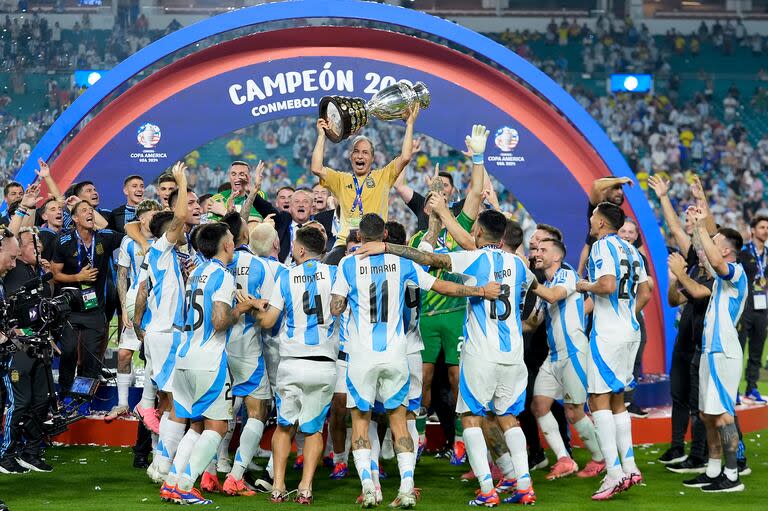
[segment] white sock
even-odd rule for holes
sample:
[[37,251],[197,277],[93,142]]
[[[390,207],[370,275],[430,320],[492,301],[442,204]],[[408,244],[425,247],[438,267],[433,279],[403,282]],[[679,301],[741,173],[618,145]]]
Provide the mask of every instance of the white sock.
[[[144,381],[141,400],[139,404],[143,408],[155,408],[155,404],[157,392],[157,388],[148,376],[145,376]],[[145,369],[145,375],[147,374]]]
[[419,439],[419,435],[416,426],[416,419],[408,419],[407,422],[407,428],[410,435],[412,439],[414,446],[414,453],[418,453]]
[[402,452],[397,454],[397,461],[401,479],[399,493],[410,493],[414,487],[414,473],[416,461],[415,452]]
[[[160,439],[163,445],[163,452],[159,458],[156,466],[163,475],[170,470],[171,463],[177,451],[180,442],[185,434],[186,424],[172,421],[168,418],[163,426],[161,422]],[[165,414],[162,416],[165,418]]]
[[616,440],[616,426],[611,410],[597,410],[592,413],[592,417],[594,422],[594,426],[599,445],[605,461],[608,475],[614,479],[621,479],[625,475],[622,469],[618,454]]
[[189,429],[184,436],[178,445],[178,449],[173,459],[173,464],[165,479],[165,483],[172,487],[177,484],[179,476],[188,464],[190,457],[200,436],[201,435],[192,429]]
[[241,434],[239,447],[236,453],[230,474],[237,480],[242,479],[244,473],[252,459],[261,439],[264,429],[264,422],[254,418],[249,418],[244,426]]
[[338,453],[334,452],[333,454],[333,458],[334,464],[342,463],[347,464],[348,462],[348,451],[343,451],[345,452]]
[[604,458],[599,445],[596,434],[594,425],[588,416],[584,416],[582,419],[573,424],[573,425],[586,447],[588,448],[592,455],[592,460],[599,462],[603,461]]
[[518,426],[510,429],[504,432],[504,438],[510,453],[515,472],[517,483],[517,489],[521,490],[525,490],[529,488],[531,484],[531,480],[529,470],[525,436],[521,428]]
[[736,481],[738,478],[738,469],[736,468],[730,468],[726,466],[723,471],[728,480],[732,482]]
[[715,478],[719,476],[721,472],[722,468],[722,460],[720,459],[709,458],[708,461],[706,471],[706,475],[711,478]]
[[355,465],[362,484],[363,490],[370,489],[375,489],[375,486],[372,480],[370,471],[371,465],[371,449],[357,449],[352,452]]
[[273,457],[271,454],[266,467],[266,470],[268,474],[271,478],[274,478]]
[[205,430],[194,445],[194,449],[189,459],[189,462],[178,480],[178,486],[180,490],[185,491],[191,490],[196,480],[202,473],[205,468],[215,456],[219,445],[222,439],[222,435],[212,430]]
[[168,430],[166,425],[169,421],[170,413],[166,411],[161,415],[159,423],[159,427],[158,440],[157,446],[155,454],[155,458],[162,457],[166,457],[172,460],[174,455],[168,452],[165,446],[165,435]]
[[496,464],[501,471],[504,475],[505,479],[515,479],[516,476],[510,453],[506,452],[496,460]]
[[560,433],[559,426],[551,411],[546,414],[537,418],[538,425],[544,435],[547,442],[558,460],[565,457],[569,457]]
[[378,435],[378,424],[373,421],[369,421],[369,439],[371,446],[370,454],[371,462],[371,478],[375,487],[380,487],[379,473],[379,466],[378,466],[381,448]]
[[204,471],[212,475],[217,477],[218,473],[217,472],[217,466],[218,456],[216,454],[206,467]]
[[299,432],[297,432],[295,436],[295,441],[297,448],[297,457],[303,455],[303,451],[305,438],[303,433]]
[[153,451],[156,451],[159,440],[159,435],[153,432],[151,432],[151,437],[152,447]]
[[126,374],[118,373],[116,377],[117,388],[118,394],[118,406],[128,406],[129,404],[128,397],[129,399],[129,390],[131,385],[133,381],[133,374],[131,373]]
[[487,447],[480,427],[472,427],[464,429],[463,436],[468,457],[471,468],[478,480],[482,493],[489,493],[494,487],[489,465]]
[[221,442],[217,450],[217,459],[229,459],[229,448],[235,427],[236,424],[234,420],[230,420],[228,423],[228,429],[223,437]]
[[624,412],[613,415],[614,421],[616,428],[616,439],[617,449],[621,457],[623,470],[626,474],[637,473],[638,469],[635,462],[632,439],[631,418],[628,412]]

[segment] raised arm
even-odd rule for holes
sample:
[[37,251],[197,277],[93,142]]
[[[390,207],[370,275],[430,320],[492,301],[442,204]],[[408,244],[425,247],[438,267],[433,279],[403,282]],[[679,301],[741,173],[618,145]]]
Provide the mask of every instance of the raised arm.
[[633,181],[627,177],[609,177],[605,178],[601,178],[594,181],[590,190],[589,199],[591,204],[596,205],[604,199],[604,195],[607,190],[618,185],[633,185]]
[[473,125],[471,135],[465,136],[465,141],[467,148],[467,153],[464,153],[471,158],[473,163],[470,184],[470,188],[467,194],[462,211],[471,219],[477,219],[479,207],[483,197],[483,193],[486,171],[484,165],[484,153],[489,132],[484,125]]
[[188,211],[188,193],[187,189],[186,164],[182,162],[177,162],[172,169],[172,173],[178,186],[178,194],[174,208],[174,216],[166,233],[166,237],[169,242],[177,244],[184,240],[184,228]]
[[[441,196],[435,195],[431,195],[429,203],[432,208],[433,214],[430,218],[430,229],[432,226],[432,216],[437,214],[438,220],[438,225],[444,226],[457,243],[465,250],[472,250],[477,248],[473,236],[462,227],[449,209]],[[464,208],[466,210],[466,202]]]
[[668,258],[668,266],[676,281],[687,291],[689,295],[696,299],[708,298],[711,294],[710,289],[692,279],[687,273],[687,267],[685,259],[678,253],[671,253]]
[[667,299],[670,306],[675,307],[682,305],[686,303],[687,299],[684,294],[681,293],[678,288],[678,282],[674,274],[670,270],[669,275],[669,281],[667,293]]
[[317,138],[311,159],[311,165],[310,169],[313,174],[322,180],[326,177],[326,172],[323,164],[324,154],[324,146],[326,137],[325,134],[324,129],[328,128],[327,122],[323,119],[318,119],[316,124],[317,128]]
[[42,158],[38,158],[38,164],[40,169],[35,171],[39,178],[45,181],[49,192],[54,198],[59,199],[63,199],[63,195],[60,191],[56,183],[52,178],[50,174],[50,169],[46,162]]
[[398,177],[394,184],[394,188],[399,197],[407,204],[412,200],[414,194],[414,190],[410,186],[405,183],[406,172],[401,172]]
[[648,178],[648,184],[654,191],[660,202],[664,220],[668,227],[676,242],[678,247],[682,253],[687,253],[691,245],[691,239],[686,233],[672,204],[668,196],[669,182],[661,177],[653,175]]
[[693,178],[693,182],[690,187],[691,193],[696,202],[697,207],[701,210],[704,215],[704,219],[707,230],[710,235],[714,235],[717,231],[717,227],[713,215],[711,215],[707,198],[699,177],[694,175]]
[[[419,113],[420,107],[418,102],[416,102],[410,112],[406,121],[406,128],[402,145],[401,152],[394,160],[396,171],[398,175],[403,171],[410,161],[413,153],[413,139],[414,125]],[[313,155],[313,162],[314,160],[314,153]]]
[[701,249],[709,264],[716,274],[721,276],[725,276],[729,274],[729,266],[725,261],[720,251],[715,245],[709,234],[707,226],[706,218],[701,210],[689,208],[689,212],[696,224],[695,230],[695,234],[698,234],[696,241],[701,244]]
[[451,258],[445,254],[437,254],[425,252],[412,247],[382,242],[368,242],[360,247],[355,254],[361,256],[370,256],[385,253],[391,254],[407,258],[422,266],[428,266],[434,268],[441,268],[450,271],[452,267]]
[[263,161],[260,161],[254,171],[253,182],[253,188],[241,207],[240,214],[242,220],[247,223],[250,218],[253,205],[255,200],[259,193],[263,179],[263,175],[264,165]]

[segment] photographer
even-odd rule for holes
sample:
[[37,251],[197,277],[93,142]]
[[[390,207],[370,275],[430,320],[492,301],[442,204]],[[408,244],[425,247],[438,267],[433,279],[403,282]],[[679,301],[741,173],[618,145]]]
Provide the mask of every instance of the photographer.
[[79,366],[79,377],[99,378],[107,339],[107,320],[105,315],[106,288],[109,277],[112,254],[119,246],[124,235],[106,229],[97,231],[94,224],[95,210],[88,201],[83,200],[74,205],[71,214],[75,230],[59,233],[55,243],[51,268],[56,284],[61,287],[76,287],[82,298],[82,309],[70,315],[70,325],[64,329],[61,342],[61,356],[59,374],[60,391],[63,395],[69,391],[74,380],[76,366]]
[[[13,354],[8,371],[8,376],[13,394],[13,406],[6,419],[8,436],[4,440],[2,447],[2,468],[13,473],[25,472],[29,470],[40,472],[49,472],[54,469],[42,459],[42,447],[43,433],[40,425],[47,419],[49,401],[46,368],[42,360],[31,356],[21,350]],[[12,293],[28,282],[49,272],[49,263],[40,257],[42,245],[37,235],[37,229],[32,227],[23,227],[18,236],[19,254],[14,268],[7,273],[4,280],[6,294]],[[52,284],[44,283],[40,297],[47,298],[52,296]]]
[[[4,279],[7,273],[15,267],[19,249],[18,241],[10,230],[4,227],[0,226],[0,299],[5,300],[6,294],[4,284]],[[9,367],[12,363],[12,357],[5,355],[0,350],[0,375],[8,392],[12,389],[9,372]],[[28,471],[19,465],[13,457],[7,458],[3,457],[0,460],[0,473],[22,473]],[[9,399],[9,405],[7,410],[6,423],[13,414],[14,405],[12,399]],[[0,332],[0,344],[5,344],[8,340],[4,332]],[[0,404],[0,408],[5,406],[4,400]],[[7,440],[4,437],[3,446]],[[5,505],[0,503],[0,508]]]

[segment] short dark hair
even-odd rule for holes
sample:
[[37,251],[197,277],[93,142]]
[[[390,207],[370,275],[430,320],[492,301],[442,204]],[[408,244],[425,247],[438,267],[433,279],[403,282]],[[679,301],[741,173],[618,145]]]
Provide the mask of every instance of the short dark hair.
[[225,182],[218,187],[217,190],[218,193],[221,193],[225,191],[231,190],[232,186],[231,183],[227,182]]
[[221,222],[227,225],[235,240],[235,241],[239,240],[241,233],[245,226],[245,224],[239,212],[233,211],[224,216],[221,220]]
[[206,259],[212,259],[217,253],[222,240],[229,231],[229,227],[225,224],[221,222],[215,222],[201,225],[195,237],[197,245],[197,250],[202,253]]
[[209,193],[207,193],[198,197],[198,202],[201,203],[202,203],[210,199],[213,195]]
[[507,219],[507,224],[502,238],[504,245],[509,247],[512,251],[516,251],[518,247],[522,244],[523,238],[523,231],[519,223],[515,220]]
[[164,234],[173,218],[174,217],[174,213],[170,211],[160,211],[153,216],[149,226],[150,231],[155,239],[159,239]]
[[238,165],[247,167],[250,171],[250,164],[244,161],[238,160],[236,160],[230,163],[230,167]]
[[738,254],[741,250],[743,246],[743,238],[739,232],[733,229],[726,227],[720,227],[717,232],[724,237],[729,243],[732,247],[735,253]]
[[407,237],[405,227],[400,223],[396,221],[389,221],[385,223],[385,227],[387,234],[385,240],[390,243],[401,245],[405,245]]
[[478,216],[477,221],[479,225],[483,230],[486,240],[497,243],[501,240],[505,233],[508,220],[502,213],[494,210],[485,210]]
[[326,246],[326,240],[321,231],[315,227],[309,226],[305,226],[298,230],[296,234],[296,240],[303,245],[311,254],[320,255],[324,253]]
[[759,223],[764,221],[768,223],[768,216],[762,215],[756,215],[751,219],[750,224],[749,223],[751,229],[754,229]]
[[78,211],[83,204],[87,204],[87,205],[92,207],[90,203],[84,200],[81,200],[75,204],[70,214],[70,216],[74,217],[78,212]]
[[4,192],[4,196],[7,196],[11,188],[16,188],[18,187],[23,189],[23,187],[20,183],[15,181],[12,181],[5,185],[5,186],[3,190]]
[[613,203],[606,201],[600,203],[596,206],[595,211],[602,215],[613,229],[617,231],[622,227],[625,222],[626,216],[621,207]]
[[536,230],[542,230],[546,232],[550,235],[550,238],[553,238],[561,242],[563,238],[562,233],[558,228],[549,224],[540,223],[536,225]]
[[449,180],[449,182],[452,187],[454,187],[454,182],[453,177],[451,173],[446,171],[440,171],[437,176],[444,177]]
[[52,202],[58,202],[58,199],[54,197],[50,197],[44,201],[42,205],[38,208],[38,210],[40,214],[44,213],[46,209],[48,204]]
[[176,181],[174,177],[171,173],[165,172],[158,177],[157,184],[159,185],[165,182],[172,182],[177,185]]
[[142,181],[143,184],[144,180],[142,176],[136,174],[132,174],[132,175],[127,176],[124,181],[124,186],[126,186],[130,181],[135,180],[137,179]]
[[363,216],[360,222],[359,229],[361,237],[363,242],[370,241],[382,240],[384,235],[385,227],[385,222],[380,216],[374,213],[368,213]]
[[[172,208],[174,207],[179,194],[179,190],[178,188],[172,192],[171,193],[168,198],[168,205],[171,209]],[[193,193],[195,192],[189,188],[187,188],[187,192],[188,194]]]
[[547,238],[542,240],[539,242],[551,242],[554,246],[560,250],[563,256],[563,258],[565,258],[567,251],[566,253],[566,248],[564,244],[563,244],[561,240],[554,238]]
[[291,190],[289,191],[294,192],[296,191],[294,187],[288,186],[282,186],[276,191],[276,195],[278,195],[281,191],[286,190]]
[[92,181],[86,180],[76,183],[72,189],[72,194],[75,196],[79,196],[79,194],[85,186],[91,185],[95,187],[95,185]]

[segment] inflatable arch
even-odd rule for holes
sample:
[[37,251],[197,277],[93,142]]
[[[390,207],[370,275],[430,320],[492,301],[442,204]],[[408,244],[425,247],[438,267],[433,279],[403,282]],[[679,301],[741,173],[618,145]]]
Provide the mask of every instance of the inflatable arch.
[[[463,138],[473,123],[486,123],[492,134],[486,154],[487,169],[515,194],[537,221],[556,225],[564,231],[570,260],[577,258],[585,237],[587,193],[593,179],[610,175],[634,177],[619,151],[588,113],[566,92],[534,66],[502,46],[473,31],[417,11],[366,2],[312,0],[267,4],[223,14],[181,29],[149,45],[114,68],[72,104],[47,131],[15,179],[26,185],[33,180],[37,158],[48,160],[91,111],[142,70],[188,46],[221,33],[267,22],[313,18],[349,18],[393,24],[441,38],[482,56],[518,78],[519,82],[470,56],[426,40],[397,33],[360,27],[308,27],[259,32],[197,51],[162,68],[115,97],[66,144],[51,165],[53,177],[63,189],[76,180],[89,179],[98,182],[104,205],[120,204],[123,177],[134,172],[152,178],[186,153],[234,130],[257,123],[298,115],[316,115],[320,97],[333,94],[367,97],[397,80],[424,81],[432,92],[432,105],[420,115],[415,129],[455,147],[463,147]],[[662,373],[669,364],[674,336],[674,313],[662,298],[667,287],[666,246],[643,190],[628,187],[626,211],[637,219],[652,261],[650,271],[657,283],[654,298],[645,312],[648,336],[644,360],[645,372]]]

